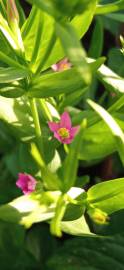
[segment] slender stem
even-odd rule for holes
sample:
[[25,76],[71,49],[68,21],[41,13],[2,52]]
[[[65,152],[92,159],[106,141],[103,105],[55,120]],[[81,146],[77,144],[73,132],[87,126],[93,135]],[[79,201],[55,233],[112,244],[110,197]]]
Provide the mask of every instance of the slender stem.
[[67,203],[67,194],[61,194],[58,200],[55,211],[55,215],[52,220],[50,226],[51,233],[56,236],[60,237],[62,236],[61,227],[61,222],[65,212]]
[[31,109],[32,113],[33,121],[34,121],[35,129],[36,137],[39,137],[37,138],[41,137],[42,134],[41,129],[39,119],[37,108],[35,98],[31,98],[33,99],[29,99]]
[[52,116],[50,111],[44,99],[40,99],[39,101],[42,112],[44,114],[44,118],[45,117],[47,121],[52,121]]
[[44,150],[42,136],[42,132],[40,124],[38,112],[35,98],[33,98],[31,99],[30,97],[29,101],[31,110],[34,123],[35,128],[35,132],[37,140],[37,145],[41,154],[42,157],[44,157]]
[[109,113],[112,112],[117,111],[123,107],[124,103],[124,96],[121,96],[114,104],[109,107],[108,111]]
[[99,105],[102,105],[105,100],[106,96],[107,98],[108,92],[105,91],[99,99]]
[[64,149],[66,154],[70,153],[69,152],[69,149],[67,145],[68,144],[64,144]]

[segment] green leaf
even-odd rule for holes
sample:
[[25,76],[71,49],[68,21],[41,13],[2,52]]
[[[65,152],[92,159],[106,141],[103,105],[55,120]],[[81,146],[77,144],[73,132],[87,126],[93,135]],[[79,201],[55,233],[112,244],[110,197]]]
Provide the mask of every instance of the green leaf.
[[1,265],[2,269],[9,270],[10,268],[10,264],[12,269],[17,270],[18,268],[28,270],[28,269],[32,270],[36,267],[38,266],[36,261],[32,254],[27,251],[26,246],[25,236],[25,232],[23,227],[16,224],[0,221],[0,257]]
[[65,95],[65,96],[59,106],[60,110],[63,111],[65,107],[75,105],[83,98],[85,94],[88,90],[89,89],[88,87],[84,87],[84,88],[80,90],[76,90],[76,92],[73,92],[69,94]]
[[20,3],[19,4],[19,0],[16,0],[16,4],[19,15],[19,24],[21,27],[26,19],[26,17],[23,9]]
[[108,126],[110,129],[112,133],[113,134],[116,141],[118,151],[121,159],[124,164],[124,134],[120,127],[110,114],[103,108],[101,106],[90,100],[88,100],[88,104],[98,113]]
[[116,73],[123,78],[124,74],[124,58],[122,53],[119,48],[113,48],[109,50],[108,59],[108,64],[109,68],[113,70]]
[[[85,84],[82,80],[81,76],[78,74],[75,68],[72,68],[67,70],[59,72],[54,72],[47,74],[40,76],[42,77],[34,78],[30,87],[30,89],[28,92],[28,96],[32,97],[43,98],[55,96],[57,96],[61,94],[67,94],[78,91],[79,90],[81,91],[82,89],[82,95],[84,91]],[[101,65],[105,60],[104,56],[96,60],[89,63],[89,66],[92,71],[92,73],[95,73],[96,71]]]
[[55,72],[48,74],[44,75],[41,77],[33,81],[31,88],[31,89],[28,93],[29,96],[34,97],[38,97],[43,98],[55,96],[59,95],[63,93],[69,93],[77,90],[82,88],[83,89],[84,88],[84,84],[82,80],[76,71],[75,68],[73,68],[71,69],[56,73]]
[[88,55],[89,57],[93,58],[97,58],[101,56],[103,47],[103,42],[104,34],[103,27],[103,23],[102,19],[98,17],[97,19],[96,17],[96,22],[92,36],[89,50]]
[[96,10],[96,14],[104,14],[114,12],[121,10],[124,10],[124,1],[122,0],[116,0],[118,1],[114,1],[114,3],[112,3],[104,5],[98,5],[97,9]]
[[[98,161],[117,151],[117,147],[115,139],[110,129],[106,124],[105,122],[97,120],[99,116],[92,115],[90,110],[86,112],[77,114],[78,115],[73,118],[75,119],[74,124],[76,125],[80,123],[82,119],[86,118],[89,125],[84,131],[82,136],[82,140],[80,149],[79,158],[83,160],[90,161],[98,162]],[[123,116],[121,116],[115,113],[114,114],[112,113],[113,116],[116,121],[122,130],[124,130]],[[120,103],[117,104],[118,107],[122,106],[123,99],[122,102],[120,99]],[[112,112],[114,109],[114,103],[112,107],[111,106]],[[115,105],[115,109],[116,111],[116,107]]]
[[18,47],[17,40],[15,38],[13,33],[9,27],[7,22],[2,15],[1,13],[0,15],[0,31],[6,39],[8,43],[12,48],[13,50],[17,50],[19,49]]
[[64,50],[70,61],[77,69],[83,80],[86,84],[89,84],[91,81],[91,72],[89,67],[86,61],[86,55],[84,49],[82,48],[80,43],[79,43],[77,34],[75,30],[70,24],[66,23],[61,24],[57,23],[56,24],[56,32],[60,39]]
[[109,235],[109,236],[121,234],[123,233],[123,223],[124,213],[124,209],[122,209],[118,211],[113,213],[114,214],[109,215],[109,220],[108,224],[102,225],[104,226],[99,226],[99,223],[98,225],[95,223],[93,224],[94,230],[96,234],[99,234],[103,236],[104,234],[104,236]]
[[[33,62],[31,64],[31,68],[33,72],[36,72],[37,68],[39,68],[40,64],[43,63],[41,69],[42,69],[44,65],[43,60],[44,62],[44,56],[47,51],[48,48],[51,41],[54,30],[54,22],[53,18],[46,13],[45,13],[34,6],[33,6],[29,16],[22,28],[22,34],[24,41],[25,51],[27,60],[30,61],[34,58]],[[37,46],[36,47],[36,48],[33,47]],[[34,53],[35,50],[35,55]]]
[[[45,269],[45,263],[48,258],[49,257],[55,252],[57,247],[58,247],[58,242],[56,238],[51,236],[49,232],[49,228],[47,225],[47,224],[40,223],[39,226],[34,226],[29,230],[27,235],[26,240],[27,247],[29,252],[31,252],[37,260],[38,261],[38,265],[37,270],[39,267],[40,262],[42,262],[42,268]],[[33,268],[36,269],[36,266]],[[49,245],[47,244],[48,242],[49,244]]]
[[[43,160],[41,155],[35,144],[32,144],[31,151],[31,153],[34,159],[40,167],[41,169],[42,178],[44,185],[47,190],[59,190],[61,186],[61,181],[57,174],[56,175],[55,167],[52,171],[52,160],[50,165],[49,163],[48,166],[44,163],[44,160]],[[54,158],[53,161],[54,163]],[[56,165],[57,167],[57,164]],[[56,169],[57,171],[57,168]]]
[[[12,146],[13,148],[13,139],[8,129],[8,128],[4,122],[0,120],[0,145],[1,153],[5,152],[4,153],[4,155],[7,151],[8,152],[9,148],[10,150]],[[2,162],[1,163],[2,165]]]
[[[84,35],[87,31],[92,21],[96,6],[96,1],[92,1],[92,2],[89,8],[83,12],[83,14],[78,15],[73,18],[70,22],[70,23],[74,28],[75,29],[79,39],[84,36]],[[46,69],[52,65],[53,64],[57,62],[64,57],[65,53],[64,52],[61,44],[58,38],[56,42],[56,43],[45,65],[44,69]]]
[[76,180],[78,165],[78,154],[80,149],[81,139],[83,131],[84,126],[82,125],[85,123],[82,123],[79,133],[76,136],[69,149],[69,152],[65,160],[61,169],[62,177],[62,188],[64,192],[67,192],[70,188],[74,186]]
[[91,71],[93,74],[98,70],[98,73],[101,66],[103,66],[104,61],[105,63],[106,58],[104,57],[100,57],[95,60],[90,58],[87,58],[87,62],[89,63]]
[[20,54],[20,53],[22,54],[24,53],[24,49],[22,40],[19,26],[18,25],[15,20],[14,25],[14,27],[10,28],[8,23],[7,20],[6,21],[0,12],[0,31],[5,38],[8,44],[15,53]]
[[54,19],[61,20],[62,15],[63,16],[70,16],[70,17],[75,15],[76,14],[81,13],[90,7],[91,7],[92,3],[91,4],[90,0],[73,0],[71,3],[65,0],[61,2],[61,0],[59,2],[58,0],[53,2],[54,1],[48,0],[47,3],[42,0],[27,0],[28,2],[36,5],[43,10],[52,16],[56,18]]
[[116,179],[100,183],[90,188],[87,193],[87,199],[89,204],[95,208],[98,208],[103,211],[107,213],[108,215],[113,213],[121,209],[124,209],[124,195],[123,191],[124,185],[124,178],[118,178],[120,179]]
[[124,14],[122,13],[111,13],[113,14],[108,14],[105,16],[116,21],[120,22],[124,22]]
[[[35,34],[33,34],[33,31],[38,22],[37,21],[37,16],[39,19],[39,14],[37,9],[34,5],[31,9],[30,13],[28,17],[25,21],[21,29],[22,37],[25,44],[26,39],[27,41],[30,35],[30,39],[32,35],[32,39],[34,38]],[[33,39],[32,41],[34,41]],[[27,47],[26,45],[25,47]]]
[[0,68],[0,83],[7,83],[12,82],[16,80],[20,80],[28,76],[28,71],[25,69],[14,68],[10,67],[11,68]]
[[110,106],[108,110],[110,113],[116,111],[114,112],[118,111],[123,107],[124,103],[124,95],[122,95],[117,101]]
[[66,233],[77,236],[82,236],[86,235],[91,234],[90,230],[89,229],[88,224],[87,224],[85,219],[83,215],[82,217],[81,217],[78,219],[70,221],[62,221],[61,223],[61,227],[62,231],[64,231]]
[[[33,48],[34,46],[35,30],[37,26],[37,11],[36,7],[33,6],[32,10],[28,18],[22,28],[22,34],[25,46],[26,52],[26,58],[30,61],[32,53]],[[89,27],[93,17],[95,11],[96,5],[96,1],[92,1],[85,11],[81,14],[74,17],[70,22],[70,23],[75,29],[77,33],[79,39],[85,34]],[[39,66],[39,63],[43,61],[44,54],[46,51],[51,39],[51,36],[54,31],[54,21],[52,17],[42,11],[41,13],[44,18],[43,30],[42,35],[42,40],[40,48],[38,58],[37,56],[36,66]],[[62,59],[65,55],[64,51],[58,38],[57,38],[56,42],[46,62],[42,68],[44,70],[45,70],[55,63]]]
[[[0,220],[6,221],[9,222],[21,224],[25,226],[25,227],[29,227],[34,223],[42,221],[47,220],[53,217],[54,214],[55,202],[56,195],[58,199],[58,191],[57,193],[53,193],[53,197],[48,193],[49,194],[45,193],[41,195],[41,191],[39,194],[35,193],[36,194],[31,194],[31,196],[22,196],[14,200],[10,203],[5,205],[0,206]],[[52,203],[52,209],[49,208],[50,203]],[[54,200],[53,198],[54,195]]]
[[47,268],[45,269],[50,270],[52,269],[57,270],[83,270],[102,270],[109,270],[113,268],[119,270],[123,270],[124,258],[123,254],[124,252],[124,237],[123,235],[119,235],[115,237],[85,237],[79,237],[75,238],[65,241],[63,246],[56,251],[55,255],[54,255],[46,262]]
[[32,138],[33,135],[34,137],[34,129],[32,126],[32,119],[30,113],[30,109],[28,105],[27,100],[24,101],[23,99],[16,99],[0,97],[0,119],[5,121],[6,123],[11,125],[11,129],[8,131],[11,133],[17,138],[19,138],[23,140],[28,140]]
[[58,11],[59,13],[60,11],[61,15],[66,16],[64,15],[69,16],[75,16],[73,15],[80,13],[78,14],[82,13],[89,8],[90,4],[91,6],[92,4],[90,0],[73,0],[70,2],[66,0],[55,0],[54,6]]
[[111,92],[113,92],[117,94],[124,93],[124,80],[123,78],[119,76],[110,69],[104,65],[102,65],[97,72],[97,76],[100,81],[104,84],[105,88]]
[[42,0],[27,0],[29,3],[34,4],[39,8],[41,9],[50,15],[54,17],[55,17],[59,14],[56,14],[59,12],[56,12],[56,10],[53,5],[51,1],[52,0],[47,0],[49,1],[45,2]]
[[[0,233],[1,237],[0,244],[0,255],[1,265],[3,269],[8,269],[8,264],[11,264],[12,267],[15,266],[18,260],[19,255],[20,257],[21,250],[23,246],[24,238],[24,230],[22,227],[15,224],[8,223],[0,221]],[[13,257],[13,252],[16,255],[14,256]],[[6,249],[6,253],[5,251]]]
[[80,159],[89,161],[94,160],[94,161],[100,159],[104,158],[112,153],[116,151],[116,144],[113,136],[107,125],[102,122],[104,121],[99,121],[101,122],[97,123],[90,127],[85,130],[84,131],[84,135],[83,133],[82,139],[79,156]]
[[[36,32],[34,46],[32,54],[31,62],[31,66],[33,66],[35,64],[40,48],[42,34],[43,26],[43,18],[42,19],[41,21],[41,17],[44,17],[42,16],[44,15],[40,12],[38,12],[39,10],[37,12],[37,15],[39,15],[38,24],[36,30],[37,28]],[[36,22],[36,19],[35,20]]]
[[0,90],[0,95],[4,97],[11,98],[17,98],[23,96],[25,92],[22,88],[13,86],[8,87],[10,86],[5,86],[7,87],[2,87]]
[[23,66],[19,64],[16,60],[13,59],[13,55],[10,57],[1,51],[0,52],[0,61],[6,64],[12,68],[13,67],[17,67],[15,68],[19,69],[17,68],[22,69],[24,70]]
[[46,167],[47,168],[42,168],[42,178],[44,182],[44,186],[45,186],[47,190],[57,190],[61,188],[61,181],[57,174],[52,172]]
[[[80,218],[85,211],[86,205],[87,201],[86,203],[86,198],[87,196],[85,190],[81,188],[74,186],[76,187],[71,187],[71,189],[67,192],[68,198],[68,203],[65,214],[63,220],[64,222],[68,222],[76,220]],[[74,205],[74,201],[75,199],[75,203]],[[77,201],[77,205],[76,203]]]
[[[0,220],[2,220],[8,222],[17,223],[23,225],[27,228],[28,228],[33,224],[38,222],[42,222],[48,220],[50,220],[55,214],[56,203],[57,203],[59,198],[61,198],[62,193],[58,190],[59,191],[50,191],[44,192],[41,190],[37,191],[39,192],[34,192],[29,195],[25,196],[22,196],[15,199],[8,204],[7,204],[0,206]],[[78,195],[82,193],[83,191],[82,189],[78,189],[75,193],[74,191],[76,190],[69,190],[69,194],[70,198],[74,199],[78,197]]]

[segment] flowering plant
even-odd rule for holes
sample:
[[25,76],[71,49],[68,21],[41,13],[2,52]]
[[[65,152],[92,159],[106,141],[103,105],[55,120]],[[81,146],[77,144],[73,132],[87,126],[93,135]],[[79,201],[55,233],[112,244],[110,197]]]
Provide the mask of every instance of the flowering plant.
[[[113,49],[109,52],[108,63],[104,64],[106,58],[102,56],[103,52],[104,29],[115,35],[115,31],[111,19],[119,29],[121,20],[123,22],[124,1],[108,1],[88,0],[75,0],[71,1],[65,0],[27,0],[29,13],[26,17],[22,2],[17,0],[0,0],[0,119],[1,183],[1,203],[0,208],[1,232],[9,223],[10,233],[10,238],[14,239],[11,234],[12,230],[18,235],[22,235],[22,239],[26,228],[30,234],[27,241],[28,251],[32,256],[30,260],[27,251],[21,254],[21,244],[14,246],[17,256],[25,256],[27,262],[19,269],[40,269],[38,262],[43,261],[43,269],[66,269],[77,270],[78,252],[74,263],[70,260],[59,267],[59,253],[57,253],[57,265],[55,254],[46,265],[46,259],[40,257],[39,245],[30,233],[35,223],[49,224],[50,232],[45,227],[46,233],[50,238],[50,246],[53,240],[57,241],[53,236],[62,237],[64,233],[81,237],[82,246],[86,247],[86,237],[89,242],[90,247],[95,246],[94,251],[100,244],[106,247],[109,241],[106,237],[104,242],[98,235],[106,235],[112,225],[113,215],[124,209],[124,180],[123,176],[124,154],[124,131],[123,108],[124,104],[123,53],[124,42],[122,35],[119,49]],[[93,264],[86,263],[84,250],[82,261],[85,269],[101,269],[97,255]],[[90,45],[87,50],[84,37],[91,25]],[[99,174],[91,172],[95,165],[102,166],[104,173]],[[13,269],[17,269],[19,263],[14,261]],[[115,175],[111,166],[115,163],[116,170]],[[3,270],[7,269],[5,260],[3,260]],[[64,243],[64,255],[66,258],[66,247]],[[75,248],[79,249],[80,240],[75,240],[79,243]],[[35,244],[38,245],[38,253],[35,249]],[[33,249],[29,244],[34,241]],[[76,244],[72,238],[72,246]],[[77,254],[72,253],[72,258]],[[71,243],[68,246],[71,251]],[[119,265],[118,269],[124,269]],[[107,161],[107,170],[105,165]],[[96,240],[96,234],[99,240]]]

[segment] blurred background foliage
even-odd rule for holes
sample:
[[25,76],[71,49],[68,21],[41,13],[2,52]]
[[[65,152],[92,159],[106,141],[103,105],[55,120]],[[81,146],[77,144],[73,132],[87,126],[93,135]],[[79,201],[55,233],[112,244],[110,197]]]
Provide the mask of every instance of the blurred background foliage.
[[[60,240],[50,235],[48,225],[42,223],[34,224],[30,229],[26,230],[21,226],[4,221],[0,221],[0,266],[1,270],[18,270],[75,270],[94,270],[101,269],[105,270],[113,268],[116,270],[124,270],[124,234],[123,230],[124,218],[124,210],[121,210],[116,213],[111,215],[109,225],[99,226],[94,223],[86,215],[86,219],[93,234],[97,233],[99,235],[90,237],[85,235],[85,237],[79,237],[69,236],[65,233]],[[86,181],[85,189],[87,189],[94,184],[110,179],[118,178],[124,176],[124,170],[119,157],[113,150],[113,144],[112,137],[108,132],[107,128],[103,125],[103,130],[97,122],[96,125],[91,127],[84,137],[85,143],[87,138],[90,150],[90,160],[89,158],[87,144],[81,158],[78,173],[77,185],[80,186],[80,179],[85,177]],[[18,171],[25,171],[30,174],[37,173],[37,166],[32,160],[29,146],[25,143],[27,139],[26,128],[19,134],[24,140],[19,144],[18,134],[14,135],[15,130],[3,121],[0,121],[0,205],[5,204],[22,194],[16,187],[15,184],[17,177]],[[88,31],[82,39],[82,43],[88,53],[88,57],[93,58],[97,58],[104,55],[107,59],[105,64],[114,72],[123,78],[124,74],[124,59],[123,55],[120,51],[121,46],[119,36],[124,34],[124,10],[115,13],[99,15],[95,16],[91,25]],[[93,99],[107,109],[115,103],[120,96],[118,93],[106,90],[106,87],[95,77],[92,86],[80,100],[80,93],[76,102],[72,99],[72,105],[76,105],[76,109],[70,110],[74,124],[79,120],[76,117],[76,112],[81,113],[81,117],[87,115],[90,119],[90,113],[89,106],[86,102],[87,97]],[[26,112],[26,123],[31,120],[28,113],[29,107],[24,112],[22,104],[22,116],[18,110],[18,104],[15,104],[15,109],[20,120]],[[123,116],[123,107],[119,110],[115,115],[124,131]],[[27,17],[30,11],[30,6],[25,0],[20,1]],[[108,4],[116,1],[100,0],[100,4]],[[99,147],[103,148],[100,155],[96,152]],[[105,146],[100,144],[106,138]],[[0,102],[0,110],[5,109]],[[30,128],[30,134],[34,134],[31,126]],[[64,105],[60,104],[60,109],[63,108]],[[95,142],[91,139],[95,136]],[[45,128],[44,124],[44,131],[48,132]],[[106,144],[108,139],[109,145]],[[48,160],[51,158],[48,156]]]

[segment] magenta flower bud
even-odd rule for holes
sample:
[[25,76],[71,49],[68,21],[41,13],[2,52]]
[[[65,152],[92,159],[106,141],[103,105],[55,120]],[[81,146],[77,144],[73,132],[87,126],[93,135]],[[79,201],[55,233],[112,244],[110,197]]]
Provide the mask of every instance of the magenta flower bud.
[[15,0],[7,0],[7,10],[8,22],[11,24],[15,19],[18,23],[19,21],[19,16],[17,8],[15,2]]
[[60,61],[56,64],[54,64],[51,66],[53,70],[53,71],[57,72],[66,70],[71,68],[71,64],[66,57],[65,59],[64,59]]
[[30,174],[20,173],[18,175],[18,179],[16,183],[16,186],[20,188],[25,195],[26,193],[26,195],[31,193],[31,192],[35,191],[37,181],[36,183],[36,181]]
[[54,134],[54,137],[59,141],[64,144],[70,144],[73,140],[77,133],[78,133],[80,126],[78,126],[72,127],[71,120],[69,114],[66,112],[64,112],[61,116],[60,122],[58,123],[52,122],[48,122],[48,125],[50,129]]

